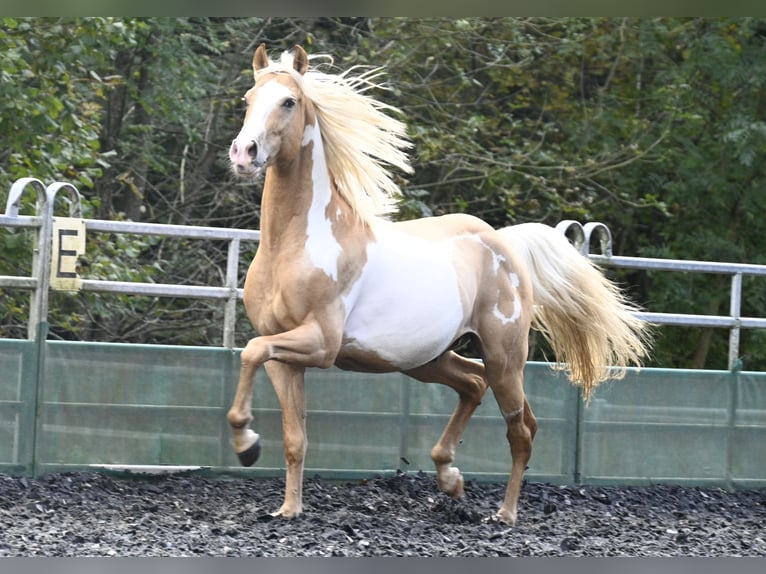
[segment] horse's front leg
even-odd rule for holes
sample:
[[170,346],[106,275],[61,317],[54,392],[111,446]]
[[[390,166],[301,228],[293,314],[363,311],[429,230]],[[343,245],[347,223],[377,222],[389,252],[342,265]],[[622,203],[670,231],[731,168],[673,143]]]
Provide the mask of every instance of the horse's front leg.
[[286,467],[286,477],[284,501],[280,509],[272,514],[275,516],[294,517],[302,513],[302,489],[304,462],[307,446],[306,419],[306,401],[304,379],[305,369],[274,361],[264,364],[279,400],[282,412],[283,438]]
[[259,367],[268,359],[268,350],[261,338],[253,338],[241,352],[241,364],[239,381],[234,399],[227,416],[233,434],[232,443],[234,450],[243,466],[250,466],[255,463],[259,456],[261,448],[259,435],[250,429],[253,388],[256,372]]
[[233,403],[228,414],[228,420],[232,428],[234,449],[243,465],[249,466],[255,463],[260,452],[259,435],[250,429],[254,378],[258,368],[264,364],[280,400],[283,416],[283,426],[287,471],[285,502],[277,514],[289,517],[299,514],[302,508],[301,489],[303,462],[306,446],[305,419],[305,397],[303,372],[306,367],[328,367],[333,364],[339,348],[340,336],[329,335],[316,323],[307,323],[295,329],[277,335],[256,337],[248,342],[241,354],[242,363],[239,382]]

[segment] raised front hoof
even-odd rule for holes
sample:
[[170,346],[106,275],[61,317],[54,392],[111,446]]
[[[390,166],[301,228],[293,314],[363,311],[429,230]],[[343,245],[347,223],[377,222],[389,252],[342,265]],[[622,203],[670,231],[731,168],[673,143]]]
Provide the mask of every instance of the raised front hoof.
[[259,457],[261,450],[260,440],[256,439],[254,443],[244,451],[237,453],[241,466],[250,467],[255,463]]

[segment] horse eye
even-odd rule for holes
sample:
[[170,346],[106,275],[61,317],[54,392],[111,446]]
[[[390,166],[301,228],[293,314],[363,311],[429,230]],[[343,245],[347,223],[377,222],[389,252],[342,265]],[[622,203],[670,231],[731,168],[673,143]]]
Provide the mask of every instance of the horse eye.
[[282,106],[286,109],[290,109],[294,107],[297,101],[293,98],[288,98],[283,102]]

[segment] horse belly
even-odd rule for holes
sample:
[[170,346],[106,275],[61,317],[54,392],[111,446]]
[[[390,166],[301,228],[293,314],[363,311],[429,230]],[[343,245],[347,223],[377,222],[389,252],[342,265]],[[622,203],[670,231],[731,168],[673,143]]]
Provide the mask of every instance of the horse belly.
[[406,370],[420,366],[441,355],[464,329],[464,309],[455,269],[449,252],[435,253],[425,256],[408,256],[403,253],[373,253],[359,281],[348,298],[342,355],[358,362],[373,357],[397,370]]

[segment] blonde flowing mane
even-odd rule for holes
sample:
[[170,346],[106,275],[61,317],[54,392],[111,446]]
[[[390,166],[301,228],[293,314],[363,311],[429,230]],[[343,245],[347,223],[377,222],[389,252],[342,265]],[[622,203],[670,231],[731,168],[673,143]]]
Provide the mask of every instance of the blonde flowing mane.
[[[385,112],[402,113],[396,108],[377,100],[364,93],[373,88],[385,88],[375,81],[382,73],[382,68],[372,68],[354,76],[359,65],[339,74],[331,74],[310,68],[303,76],[293,69],[293,55],[285,51],[278,62],[270,61],[269,66],[259,71],[259,75],[274,72],[290,73],[314,106],[323,140],[329,173],[339,192],[363,222],[368,223],[375,217],[383,217],[397,210],[397,198],[401,196],[401,191],[389,170],[391,165],[407,173],[413,173],[406,151],[412,146],[407,137],[405,123],[390,116]],[[309,59],[325,58],[332,62],[331,56],[315,55]]]

